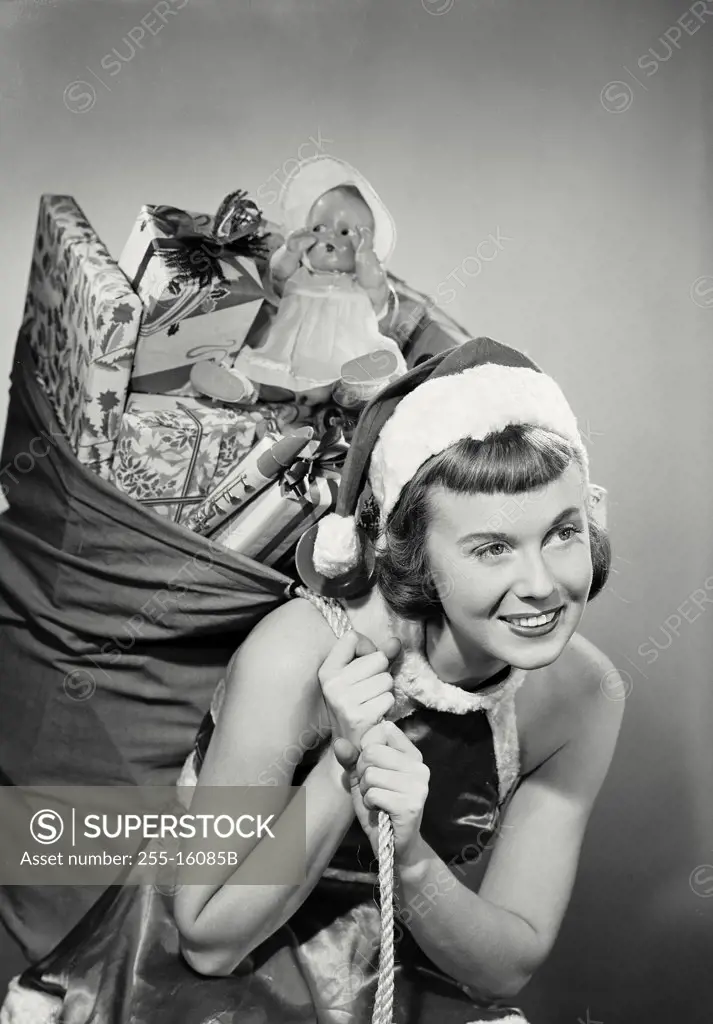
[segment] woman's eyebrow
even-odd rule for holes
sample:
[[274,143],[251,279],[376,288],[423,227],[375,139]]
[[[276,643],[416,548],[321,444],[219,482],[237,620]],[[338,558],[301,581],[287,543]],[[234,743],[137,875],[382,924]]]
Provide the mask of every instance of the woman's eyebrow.
[[[475,540],[501,540],[512,544],[517,539],[507,533],[496,531],[485,531],[483,532],[475,532],[469,533],[460,538],[457,543],[460,544]],[[548,532],[565,520],[580,515],[580,508],[576,506],[570,506],[560,512],[553,520],[548,528]]]

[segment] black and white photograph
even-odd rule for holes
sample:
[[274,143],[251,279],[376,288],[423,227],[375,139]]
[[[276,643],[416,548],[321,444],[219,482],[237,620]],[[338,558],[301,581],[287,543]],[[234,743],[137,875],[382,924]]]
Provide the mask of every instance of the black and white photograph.
[[713,0],[0,0],[0,313],[0,1024],[711,1024],[713,1020],[713,137]]

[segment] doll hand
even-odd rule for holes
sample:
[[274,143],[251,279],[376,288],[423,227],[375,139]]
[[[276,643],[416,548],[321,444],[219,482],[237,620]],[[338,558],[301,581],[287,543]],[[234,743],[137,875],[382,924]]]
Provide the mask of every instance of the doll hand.
[[383,721],[369,729],[362,738],[362,750],[350,777],[352,797],[356,815],[370,842],[374,853],[378,856],[378,810],[384,810],[389,814],[393,826],[395,856],[404,856],[419,836],[424,806],[428,794],[429,770],[424,763],[420,752],[395,723]]
[[289,252],[301,254],[309,249],[317,240],[315,234],[312,230],[305,228],[294,230],[288,237],[286,243],[286,247]]
[[373,252],[373,243],[374,235],[372,230],[365,226],[359,226],[357,230],[359,238],[358,244],[356,250],[356,254],[360,255]]

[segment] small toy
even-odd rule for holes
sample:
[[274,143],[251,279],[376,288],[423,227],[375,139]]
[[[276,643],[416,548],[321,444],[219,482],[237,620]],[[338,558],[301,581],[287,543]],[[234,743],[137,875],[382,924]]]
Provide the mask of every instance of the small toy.
[[[345,365],[359,359],[368,367],[376,390],[407,370],[398,343],[379,332],[379,320],[387,310],[390,289],[383,266],[395,244],[395,225],[385,206],[364,177],[347,164],[331,157],[318,157],[302,164],[285,184],[283,195],[283,216],[286,241],[270,256],[270,280],[281,302],[265,338],[254,348],[245,344],[231,368],[220,367],[233,377],[233,401],[253,401],[246,379],[257,387],[260,398],[268,401],[295,400],[314,406],[329,400]],[[215,371],[205,372],[198,365],[192,378],[195,386],[217,387]],[[221,389],[221,400],[231,386],[227,381]]]

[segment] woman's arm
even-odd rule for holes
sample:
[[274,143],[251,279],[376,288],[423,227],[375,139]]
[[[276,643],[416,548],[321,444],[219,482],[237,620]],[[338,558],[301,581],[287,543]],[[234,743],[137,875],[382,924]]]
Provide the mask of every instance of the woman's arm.
[[[182,952],[189,964],[199,973],[214,976],[227,976],[258,946],[291,918],[318,882],[354,816],[351,798],[342,781],[343,772],[330,746],[304,782],[306,793],[306,878],[300,885],[239,885],[240,873],[256,857],[261,857],[260,844],[244,859],[227,884],[212,896],[182,939]],[[271,828],[274,843],[289,843],[299,828],[299,811],[292,813],[297,801],[292,801]]]
[[[294,768],[285,766],[285,750],[297,743],[305,750],[318,738],[320,718],[324,726],[323,703],[317,673],[335,642],[334,634],[320,613],[307,600],[295,599],[266,616],[245,641],[231,663],[224,702],[191,802],[191,813],[199,814],[202,787],[256,785],[267,770],[282,764],[282,786],[290,787]],[[301,885],[238,885],[249,857],[260,857],[260,839],[235,839],[241,864],[235,869],[227,866],[221,882],[185,885],[175,894],[174,911],[185,959],[200,973],[227,974],[293,914],[315,885],[353,818],[353,808],[348,789],[342,783],[342,771],[329,748],[305,781],[307,810],[306,847],[307,878]],[[271,825],[275,843],[284,842],[298,825],[288,789],[277,821]]]
[[520,783],[505,812],[482,884],[477,894],[469,890],[423,840],[419,840],[406,863],[397,864],[401,907],[408,912],[408,927],[420,947],[435,964],[451,976],[488,997],[512,998],[517,995],[549,954],[558,933],[572,891],[582,841],[590,814],[611,762],[621,724],[624,701],[610,699],[616,672],[610,661],[590,644],[576,731],[565,744]]

